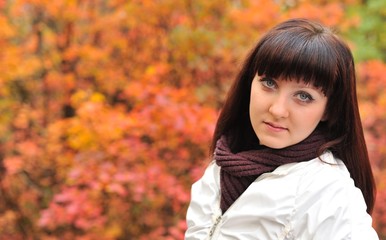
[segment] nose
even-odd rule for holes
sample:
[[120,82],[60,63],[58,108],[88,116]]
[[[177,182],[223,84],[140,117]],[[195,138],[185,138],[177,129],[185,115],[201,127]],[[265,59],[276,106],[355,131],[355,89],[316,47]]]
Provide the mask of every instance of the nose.
[[289,111],[287,101],[284,97],[280,96],[278,96],[278,97],[274,99],[269,108],[269,111],[272,115],[274,117],[277,119],[283,118],[287,118],[289,115]]

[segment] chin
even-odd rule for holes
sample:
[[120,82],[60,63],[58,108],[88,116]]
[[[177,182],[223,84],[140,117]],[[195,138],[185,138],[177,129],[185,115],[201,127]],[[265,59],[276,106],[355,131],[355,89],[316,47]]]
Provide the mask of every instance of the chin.
[[260,142],[261,145],[274,149],[281,149],[287,147],[288,145],[278,143]]

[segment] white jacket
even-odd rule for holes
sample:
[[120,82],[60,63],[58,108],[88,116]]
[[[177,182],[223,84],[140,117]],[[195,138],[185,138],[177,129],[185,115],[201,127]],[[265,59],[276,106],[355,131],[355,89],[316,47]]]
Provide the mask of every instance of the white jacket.
[[219,175],[220,167],[216,165],[214,161],[208,166],[203,177],[192,186],[191,201],[187,213],[187,222],[188,228],[185,234],[185,240],[219,239],[223,240],[250,239],[257,239],[268,240],[272,239],[331,240],[351,239],[366,240],[379,239],[372,225],[372,219],[367,213],[364,199],[360,190],[355,187],[347,169],[342,161],[335,159],[331,153],[327,152],[321,156],[322,161],[318,158],[306,162],[286,164],[279,167],[271,173],[265,173],[258,177],[225,213],[221,216],[220,203],[220,179]]

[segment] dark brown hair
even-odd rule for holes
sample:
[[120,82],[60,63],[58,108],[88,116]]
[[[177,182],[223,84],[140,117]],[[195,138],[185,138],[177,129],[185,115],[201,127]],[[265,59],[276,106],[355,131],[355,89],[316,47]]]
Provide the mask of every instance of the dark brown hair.
[[250,91],[252,81],[256,75],[266,75],[274,78],[281,77],[288,79],[299,79],[320,88],[328,98],[326,109],[327,121],[320,123],[326,131],[328,142],[319,149],[321,153],[327,149],[344,162],[354,180],[356,186],[361,189],[365,199],[368,213],[372,214],[375,198],[375,184],[369,160],[359,113],[356,89],[356,78],[353,57],[349,47],[328,28],[316,22],[305,19],[292,19],[277,25],[264,35],[250,53],[230,89],[216,125],[211,147],[213,153],[217,141],[221,135],[227,135],[230,141],[229,146],[234,153],[254,148],[260,143],[250,123],[249,112]]

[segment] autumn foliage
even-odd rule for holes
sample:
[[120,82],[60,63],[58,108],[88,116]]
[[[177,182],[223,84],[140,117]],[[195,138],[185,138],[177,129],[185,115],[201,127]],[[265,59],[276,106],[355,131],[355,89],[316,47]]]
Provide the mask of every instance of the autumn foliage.
[[[385,47],[382,37],[372,49],[373,55],[361,55],[355,36],[378,31],[377,24],[368,26],[362,16],[383,2],[378,0],[368,1],[369,6],[355,0],[303,1],[290,1],[252,0],[234,1],[118,0],[2,0],[0,6],[0,239],[182,239],[186,228],[185,219],[191,184],[200,177],[208,159],[208,148],[215,122],[226,92],[248,50],[264,32],[279,21],[292,17],[306,17],[318,19],[340,32],[352,46],[357,59],[358,89],[367,142],[378,186],[377,204],[374,214],[374,225],[381,238],[386,236],[386,76],[385,56],[381,54]],[[374,22],[383,16],[372,14]]]

